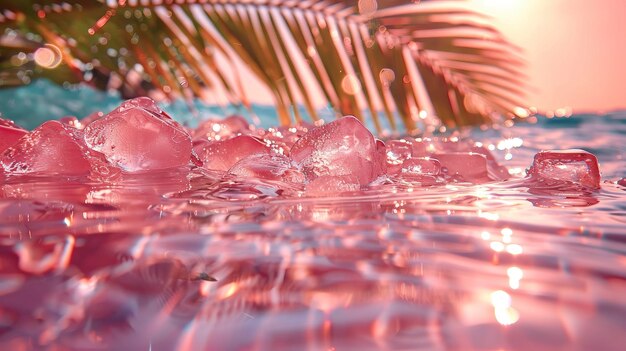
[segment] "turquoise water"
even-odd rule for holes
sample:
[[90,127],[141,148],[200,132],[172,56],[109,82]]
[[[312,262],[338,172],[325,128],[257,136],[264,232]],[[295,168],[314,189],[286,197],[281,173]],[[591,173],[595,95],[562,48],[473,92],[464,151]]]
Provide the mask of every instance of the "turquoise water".
[[[80,85],[71,87],[66,89],[42,78],[31,85],[15,89],[0,89],[0,114],[6,118],[14,120],[18,124],[30,129],[34,128],[46,120],[59,118],[61,116],[74,116],[81,118],[97,111],[110,111],[119,106],[123,100],[117,92],[108,93],[95,90],[87,86]],[[253,105],[251,114],[245,107],[209,105],[194,100],[192,109],[185,101],[178,100],[171,103],[162,103],[161,107],[180,122],[194,128],[200,120],[212,118],[219,118],[233,114],[239,114],[247,118],[250,123],[256,122],[252,115],[259,116],[258,125],[265,128],[271,127],[278,119],[275,109],[266,105]],[[320,110],[320,116],[326,119],[332,119],[333,113],[329,110]],[[305,111],[301,108],[301,113],[305,115]]]
[[[0,350],[567,350],[623,350],[626,340],[626,188],[616,182],[626,175],[626,112],[617,112],[605,115],[577,115],[486,131],[472,129],[461,132],[458,137],[481,142],[512,175],[511,179],[480,184],[452,183],[430,186],[384,181],[358,191],[312,196],[296,186],[274,181],[230,178],[216,172],[179,170],[129,177],[109,184],[22,178],[9,180],[0,185]],[[538,150],[581,148],[597,155],[602,173],[601,189],[594,190],[558,183],[541,186],[525,179],[525,172]],[[1,105],[3,114],[20,122],[33,116],[85,115],[92,108],[116,107],[117,98],[80,90],[81,101],[67,101],[71,94],[47,89],[44,82],[33,86],[50,94],[70,94],[47,100],[25,90],[0,92],[15,100]],[[178,119],[190,118],[185,106],[169,111]],[[27,112],[18,102],[30,101]]]
[[[46,120],[58,118],[62,116],[73,116],[81,118],[97,111],[110,111],[116,107],[123,101],[118,92],[101,92],[84,85],[80,85],[64,88],[44,79],[40,79],[28,86],[14,89],[0,89],[0,117],[11,119],[20,125],[28,129],[34,128]],[[193,100],[192,107],[182,100],[178,100],[170,103],[166,102],[159,106],[180,122],[187,126],[194,127],[202,120],[238,114],[244,117],[251,123],[264,128],[273,127],[279,119],[275,109],[271,105],[252,104],[252,111],[248,111],[245,107],[229,105],[208,105],[197,100]],[[327,121],[334,119],[335,114],[331,108],[322,108],[317,111],[319,117]],[[387,120],[381,115],[381,124],[383,128],[390,128]],[[299,112],[305,118],[309,117],[304,107],[300,107]],[[374,125],[370,122],[367,127],[374,131]]]

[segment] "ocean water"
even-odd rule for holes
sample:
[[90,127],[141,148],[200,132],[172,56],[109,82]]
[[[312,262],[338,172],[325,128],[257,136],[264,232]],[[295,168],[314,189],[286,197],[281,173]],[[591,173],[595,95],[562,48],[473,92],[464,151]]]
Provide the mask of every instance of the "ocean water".
[[[601,115],[577,115],[567,118],[538,118],[537,122],[490,130],[466,130],[458,137],[481,142],[512,175],[510,180],[480,184],[456,183],[428,186],[400,183],[382,183],[363,190],[315,197],[289,184],[252,179],[227,179],[208,171],[170,171],[123,179],[112,184],[55,181],[46,178],[9,180],[0,186],[0,349],[5,350],[614,350],[624,350],[626,323],[626,188],[616,182],[626,176],[626,112]],[[598,156],[602,176],[601,189],[595,190],[559,184],[541,185],[528,181],[524,174],[539,150],[581,148]],[[19,109],[4,107],[3,114],[20,122]],[[95,96],[85,96],[84,102],[73,105],[78,116],[87,102]],[[101,103],[116,106],[115,96]],[[55,117],[69,113],[50,108]]]

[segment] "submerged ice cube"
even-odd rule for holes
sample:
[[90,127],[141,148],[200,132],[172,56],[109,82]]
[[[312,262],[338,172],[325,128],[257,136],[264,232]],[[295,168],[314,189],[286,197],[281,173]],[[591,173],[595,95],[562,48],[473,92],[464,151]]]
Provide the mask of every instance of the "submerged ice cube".
[[538,180],[565,181],[591,188],[600,188],[600,173],[598,163],[596,156],[586,151],[579,149],[570,149],[566,150],[556,150],[542,151],[536,154],[532,165],[528,172],[529,177]]
[[386,151],[387,161],[389,165],[400,165],[406,160],[412,157],[412,146],[410,142],[405,140],[393,140],[388,142],[386,146]]
[[314,179],[306,185],[306,194],[312,196],[326,196],[346,192],[357,191],[361,188],[357,177],[346,175],[344,176],[321,176]]
[[486,157],[481,154],[469,152],[451,152],[449,153],[442,153],[434,154],[433,157],[441,163],[441,172],[444,176],[473,183],[477,183],[486,182],[492,180],[489,176]]
[[251,155],[262,154],[270,154],[270,148],[257,138],[245,135],[241,135],[233,138],[222,141],[206,142],[201,142],[194,146],[194,150],[204,164],[203,168],[215,170],[227,171],[240,160]]
[[287,157],[282,155],[254,154],[242,159],[233,166],[229,171],[230,174],[236,175],[241,177],[267,179],[268,180],[278,180],[299,183],[304,182],[304,176],[301,171],[294,167],[291,160]]
[[436,184],[438,180],[438,176],[441,172],[441,164],[437,159],[426,157],[420,158],[410,158],[406,160],[401,164],[390,167],[388,174],[400,180],[412,183],[419,183],[423,186]]
[[373,136],[356,118],[349,116],[334,121],[310,131],[297,141],[291,149],[290,154],[293,160],[299,163],[303,169],[307,180],[311,181],[322,176],[352,176],[356,178],[359,184],[364,185],[369,183],[384,173],[386,166],[386,157],[384,151],[384,143],[376,141]]
[[68,175],[86,175],[90,173],[91,167],[88,157],[84,153],[84,149],[81,145],[80,131],[56,121],[48,121],[43,124],[19,140],[16,144],[4,151],[0,157],[0,161],[5,171],[10,174],[25,174],[34,173]]
[[405,160],[402,164],[401,168],[395,172],[398,174],[409,175],[426,175],[435,176],[440,174],[441,170],[441,163],[437,159],[426,157],[421,158],[413,158]]
[[0,153],[1,153],[8,148],[15,144],[20,138],[28,133],[28,132],[7,121],[7,123],[1,123],[5,120],[0,119]]
[[107,115],[90,123],[85,129],[85,140],[90,148],[105,155],[108,161],[126,171],[132,172],[162,169],[184,166],[190,162],[192,148],[191,137],[183,127],[158,108],[150,98],[137,98],[125,102]]

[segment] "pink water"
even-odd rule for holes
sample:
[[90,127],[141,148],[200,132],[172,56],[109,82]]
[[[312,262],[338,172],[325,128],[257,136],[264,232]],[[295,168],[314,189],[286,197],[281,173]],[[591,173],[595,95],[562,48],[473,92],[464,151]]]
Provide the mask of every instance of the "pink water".
[[[549,120],[486,132],[474,131],[449,138],[386,140],[385,166],[379,163],[381,143],[352,126],[342,133],[355,136],[345,143],[359,146],[343,149],[329,128],[321,145],[318,138],[304,137],[305,129],[242,132],[264,138],[260,145],[244,137],[242,144],[229,142],[229,127],[241,132],[241,120],[199,127],[192,135],[195,154],[183,167],[155,169],[161,159],[168,166],[180,159],[142,151],[142,160],[127,158],[144,145],[143,141],[112,156],[83,149],[85,156],[59,171],[46,155],[23,162],[44,172],[6,173],[0,191],[0,350],[607,350],[622,350],[626,339],[626,187],[616,184],[623,177],[626,127],[624,115]],[[540,153],[528,177],[525,172],[540,149],[585,149],[591,154],[572,150],[564,155]],[[600,160],[601,181],[594,174],[594,154]],[[488,155],[466,154],[489,149]]]

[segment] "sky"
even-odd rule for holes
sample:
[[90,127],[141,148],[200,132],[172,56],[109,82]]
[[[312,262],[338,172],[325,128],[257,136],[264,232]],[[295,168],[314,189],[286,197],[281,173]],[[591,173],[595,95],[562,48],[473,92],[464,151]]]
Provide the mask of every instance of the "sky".
[[552,111],[559,108],[570,108],[575,112],[598,112],[626,108],[626,0],[469,0],[470,6],[494,18],[494,23],[510,41],[522,48],[528,64],[527,71],[529,78],[529,103],[542,111]]
[[[527,62],[526,72],[528,76],[527,96],[528,106],[537,108],[542,113],[550,113],[558,110],[574,113],[590,112],[599,113],[626,108],[626,0],[467,0],[466,6],[492,17],[494,25],[514,44],[522,49],[522,54]],[[271,103],[273,98],[256,78],[250,78],[244,88],[256,101]],[[245,72],[247,68],[240,66],[241,70]]]

